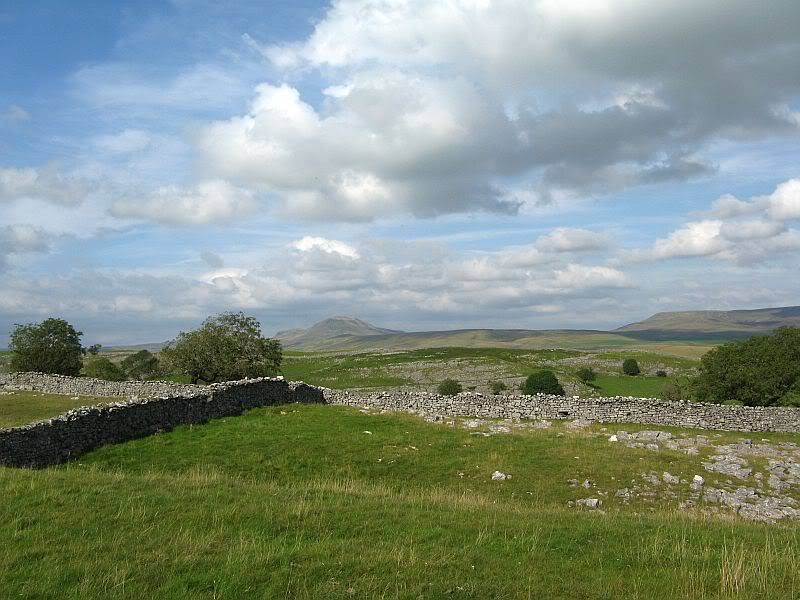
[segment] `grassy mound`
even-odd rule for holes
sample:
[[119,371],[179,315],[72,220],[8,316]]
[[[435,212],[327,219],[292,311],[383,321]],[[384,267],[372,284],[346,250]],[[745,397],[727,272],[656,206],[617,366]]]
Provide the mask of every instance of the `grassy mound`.
[[[292,405],[265,409],[95,451],[75,463],[38,472],[0,469],[0,532],[8,542],[0,550],[0,589],[9,597],[108,598],[237,598],[241,597],[408,598],[566,597],[571,598],[761,598],[792,597],[800,587],[800,575],[796,568],[800,543],[797,526],[766,526],[675,511],[681,496],[653,505],[641,503],[618,504],[612,494],[604,498],[603,513],[567,507],[566,502],[595,492],[568,486],[566,480],[590,478],[598,488],[612,489],[647,469],[691,478],[705,457],[626,448],[586,431],[573,431],[561,426],[519,434],[484,436],[399,415],[370,416],[342,407]],[[490,481],[495,469],[513,475],[508,481]]]

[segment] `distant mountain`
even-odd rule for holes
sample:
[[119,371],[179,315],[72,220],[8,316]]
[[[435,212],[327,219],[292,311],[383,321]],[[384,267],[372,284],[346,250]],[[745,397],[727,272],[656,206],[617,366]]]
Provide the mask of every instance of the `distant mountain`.
[[658,313],[642,321],[618,328],[615,332],[640,339],[685,339],[689,338],[722,339],[731,339],[748,337],[754,334],[769,332],[781,326],[789,326],[800,327],[800,306],[741,310],[720,311],[716,310],[669,312]]
[[338,316],[323,320],[306,329],[292,329],[278,332],[275,336],[282,341],[284,347],[290,349],[322,349],[343,344],[354,338],[399,334],[404,332],[375,326],[365,321],[356,318],[345,316]]

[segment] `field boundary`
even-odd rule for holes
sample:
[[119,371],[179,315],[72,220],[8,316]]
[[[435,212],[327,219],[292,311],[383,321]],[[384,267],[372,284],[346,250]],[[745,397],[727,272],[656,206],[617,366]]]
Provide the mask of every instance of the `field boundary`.
[[[96,406],[79,407],[53,418],[23,426],[0,430],[0,466],[42,468],[71,460],[88,451],[107,444],[118,443],[170,430],[180,425],[201,424],[213,419],[238,415],[253,408],[294,402],[313,403],[324,403],[323,390],[303,383],[290,383],[280,378],[259,378],[211,385],[187,391],[176,385],[169,394],[142,398],[131,398],[118,402]],[[57,392],[50,386],[56,379],[40,374],[21,374],[17,381],[26,383],[23,389],[30,390],[35,383],[41,383],[41,388],[32,388],[36,391],[76,394],[75,390],[83,385],[79,378],[57,378],[67,386]],[[95,390],[93,380],[86,380],[87,389]],[[16,389],[6,381],[4,389]],[[120,392],[128,388],[116,387]]]
[[378,410],[409,412],[431,416],[527,419],[584,419],[608,423],[636,423],[691,428],[749,432],[800,432],[800,408],[735,406],[692,402],[671,402],[649,398],[619,397],[586,398],[543,395],[528,396],[512,395],[492,395],[470,392],[447,396],[424,392],[402,391],[367,393],[357,393],[324,388],[326,403]]

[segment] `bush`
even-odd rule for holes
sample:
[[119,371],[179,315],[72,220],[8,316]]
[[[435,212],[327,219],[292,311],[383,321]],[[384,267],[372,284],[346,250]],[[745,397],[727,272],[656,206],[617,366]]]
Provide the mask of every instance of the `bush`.
[[588,367],[583,367],[585,368],[580,368],[577,372],[578,379],[584,383],[587,384],[595,380],[596,378],[596,374],[593,369]]
[[666,400],[664,401],[678,402],[689,399],[687,391],[681,385],[676,382],[668,382],[661,391],[661,399]]
[[756,336],[743,341],[731,342],[712,349],[702,357],[700,371],[696,384],[697,399],[718,403],[734,402],[750,406],[771,406],[792,404],[800,393],[800,328],[778,328],[772,335]]
[[92,357],[83,365],[82,374],[87,377],[112,381],[123,381],[127,378],[125,372],[116,364],[107,358],[103,357]]
[[151,378],[157,375],[159,371],[159,359],[152,353],[147,350],[142,350],[125,358],[120,365],[129,378],[140,380]]
[[664,370],[659,370],[657,371],[656,372],[656,376],[659,377],[667,377],[667,372]]
[[499,395],[508,389],[507,385],[501,381],[494,381],[489,383],[489,387],[491,391],[494,395]]
[[559,383],[557,378],[553,372],[548,370],[542,370],[529,375],[525,381],[521,386],[521,392],[525,395],[533,395],[539,393],[553,395],[565,396],[565,392],[563,388]]
[[77,376],[82,369],[84,349],[81,344],[82,332],[77,331],[67,322],[61,319],[50,318],[37,324],[16,325],[10,336],[9,349],[13,352],[10,366],[12,371],[35,371],[45,373]]
[[440,383],[437,389],[438,393],[442,395],[453,396],[463,391],[461,384],[457,381],[453,379],[447,378]]
[[260,323],[255,318],[239,313],[228,312],[208,318],[199,329],[188,332],[181,332],[175,341],[162,350],[162,359],[170,369],[177,373],[187,375],[192,383],[204,382],[208,383],[277,375],[282,359],[281,345],[278,340],[262,337]]
[[628,358],[623,361],[622,369],[624,374],[631,376],[638,376],[641,372],[638,363],[634,358]]

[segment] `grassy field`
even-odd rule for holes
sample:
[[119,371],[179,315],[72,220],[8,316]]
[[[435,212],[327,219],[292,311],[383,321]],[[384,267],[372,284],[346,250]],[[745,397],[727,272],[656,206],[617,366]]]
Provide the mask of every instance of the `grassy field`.
[[[404,388],[432,391],[443,379],[450,377],[460,381],[466,390],[473,387],[478,391],[487,392],[491,381],[504,381],[510,390],[515,390],[526,376],[539,369],[552,369],[570,393],[585,395],[628,395],[658,397],[664,385],[671,379],[692,373],[699,365],[695,360],[650,352],[634,351],[585,352],[574,350],[524,350],[500,348],[430,348],[419,350],[377,353],[307,353],[287,352],[281,369],[287,378],[338,389]],[[624,358],[636,358],[644,374],[638,377],[625,377],[620,373]],[[593,386],[586,386],[578,382],[577,369],[587,366],[594,368],[599,376]],[[671,377],[661,378],[654,376],[657,370],[666,370]]]
[[[800,591],[800,530],[792,526],[767,526],[676,511],[680,496],[654,507],[641,503],[623,507],[610,493],[601,513],[568,508],[565,502],[587,494],[567,486],[567,478],[591,478],[599,488],[611,489],[648,468],[691,478],[703,456],[631,449],[606,442],[606,434],[557,427],[520,434],[477,437],[462,429],[429,424],[409,416],[371,416],[340,407],[292,405],[265,409],[94,451],[76,463],[41,471],[0,469],[0,533],[9,542],[0,547],[0,589],[7,598],[610,598],[794,598]],[[514,476],[503,483],[489,480],[495,468]]]
[[119,399],[114,399],[87,397],[74,397],[36,392],[28,392],[16,391],[14,392],[0,394],[0,428],[11,427],[55,416],[79,406],[100,404]]

